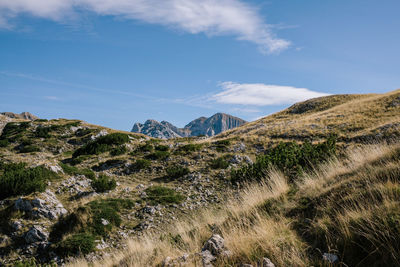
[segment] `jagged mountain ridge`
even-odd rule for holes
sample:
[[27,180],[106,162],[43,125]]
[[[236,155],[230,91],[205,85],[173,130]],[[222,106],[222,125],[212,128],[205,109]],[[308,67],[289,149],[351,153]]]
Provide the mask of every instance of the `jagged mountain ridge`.
[[2,112],[0,114],[12,119],[17,119],[30,120],[34,120],[39,119],[38,117],[28,112],[23,112],[19,114],[11,112]]
[[208,118],[204,117],[200,117],[194,120],[189,123],[183,128],[179,128],[168,122],[164,121],[159,122],[155,120],[149,119],[143,124],[139,123],[135,123],[131,131],[131,132],[140,133],[153,137],[163,139],[167,139],[181,137],[199,136],[202,135],[209,136],[213,136],[225,131],[231,129],[238,127],[246,123],[246,121],[237,117],[223,113],[217,113],[212,116]]

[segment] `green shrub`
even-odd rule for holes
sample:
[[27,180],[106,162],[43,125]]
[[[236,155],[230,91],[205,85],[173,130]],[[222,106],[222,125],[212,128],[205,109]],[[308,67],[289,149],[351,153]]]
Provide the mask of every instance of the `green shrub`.
[[88,155],[83,155],[79,156],[74,158],[74,157],[70,159],[69,158],[69,163],[72,165],[77,165],[81,163],[90,158],[90,156]]
[[215,159],[211,160],[210,165],[211,168],[214,169],[225,169],[229,166],[229,162],[227,160],[225,156]]
[[189,173],[190,171],[187,167],[183,167],[178,165],[174,165],[166,168],[167,176],[172,179],[178,178],[183,176]]
[[151,162],[150,160],[142,159],[138,159],[135,161],[136,162],[132,164],[130,168],[135,171],[137,171],[148,168],[151,166]]
[[22,195],[27,195],[34,192],[42,192],[46,189],[48,181],[56,177],[56,174],[42,166],[31,168],[26,168],[26,164],[22,163],[12,163],[10,164],[2,164],[1,169],[2,173],[0,177],[0,199],[4,199],[8,197]]
[[96,192],[104,192],[115,189],[116,187],[116,182],[114,178],[111,178],[105,175],[100,175],[99,178],[92,180],[91,186],[94,188]]
[[156,160],[162,160],[168,158],[170,155],[171,154],[167,151],[156,151],[150,154],[145,156],[147,159]]
[[92,234],[88,233],[77,233],[67,238],[63,241],[60,244],[58,248],[59,252],[66,256],[71,256],[81,254],[85,255],[95,250],[95,238]]
[[42,138],[47,138],[51,137],[50,133],[51,129],[49,127],[45,127],[39,126],[38,128],[37,126],[35,133],[35,137]]
[[155,150],[160,151],[168,151],[169,150],[169,146],[165,145],[159,145],[155,147]]
[[95,178],[95,176],[94,172],[89,169],[80,169],[74,166],[68,165],[69,164],[60,163],[61,168],[63,169],[64,173],[71,175],[84,175],[88,178],[92,180],[96,179]]
[[185,145],[180,147],[179,150],[180,151],[188,153],[189,152],[193,152],[198,151],[202,148],[202,144],[187,144]]
[[27,122],[20,122],[22,123],[14,122],[10,122],[6,124],[6,125],[3,129],[0,139],[10,139],[13,135],[14,137],[13,139],[15,140],[21,137],[23,132],[25,132],[28,127],[29,129],[29,123]]
[[158,204],[178,204],[184,200],[185,198],[184,196],[177,192],[172,189],[166,187],[160,186],[153,186],[146,189],[147,197],[151,204],[155,205]]
[[95,129],[85,128],[87,129],[78,129],[75,133],[76,136],[81,137],[92,133],[96,131]]
[[114,149],[110,151],[110,155],[112,156],[116,156],[124,154],[127,152],[127,148],[124,146],[119,146],[121,147],[114,148]]
[[46,119],[37,119],[33,121],[37,122],[48,122],[48,120]]
[[153,151],[154,148],[153,145],[149,144],[145,144],[141,146],[139,146],[137,150],[141,152],[149,152]]
[[228,139],[224,139],[226,140],[220,140],[214,143],[214,145],[216,149],[218,152],[222,152],[226,150],[226,149],[231,143],[232,142]]
[[41,150],[38,146],[34,145],[24,145],[26,146],[21,146],[23,147],[19,149],[19,153],[27,153],[36,152],[40,152]]
[[129,137],[127,134],[119,133],[113,133],[101,137],[85,145],[78,149],[73,153],[73,157],[75,158],[81,155],[95,155],[103,153],[111,150],[115,146],[122,145],[128,142],[129,142]]
[[6,139],[2,140],[0,140],[0,147],[7,147],[9,145],[9,141]]
[[[119,212],[123,209],[129,209],[133,208],[134,204],[132,200],[126,199],[105,199],[103,200],[99,200],[93,201],[88,204],[92,216],[90,220],[89,226],[89,230],[94,234],[104,236],[110,231],[111,231],[113,226],[119,227],[122,221],[120,217]],[[103,224],[103,220],[106,220],[110,223],[106,225]]]
[[328,159],[336,153],[336,138],[333,136],[328,138],[325,142],[313,145],[309,142],[305,142],[304,144],[300,145],[294,142],[282,143],[273,148],[268,150],[265,155],[259,156],[254,164],[248,165],[231,172],[231,181],[235,183],[250,180],[260,180],[264,178],[268,169],[273,165],[283,172],[292,180],[305,170],[309,170],[314,166]]

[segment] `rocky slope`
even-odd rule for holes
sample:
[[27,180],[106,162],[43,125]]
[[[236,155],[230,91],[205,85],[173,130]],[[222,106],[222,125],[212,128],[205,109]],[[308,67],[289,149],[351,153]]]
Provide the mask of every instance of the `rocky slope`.
[[[275,264],[279,266],[329,266],[335,261],[343,261],[343,266],[355,266],[364,259],[370,266],[377,259],[375,266],[396,266],[399,262],[390,265],[393,255],[399,259],[398,228],[367,231],[372,227],[380,227],[380,219],[385,227],[398,226],[400,221],[399,199],[400,149],[395,139],[400,137],[400,90],[385,94],[333,96],[306,101],[255,122],[249,123],[209,138],[193,137],[163,140],[150,138],[140,134],[118,131],[76,120],[54,120],[14,121],[7,124],[0,137],[0,266],[14,265],[35,258],[37,262],[65,264],[76,258],[84,258],[76,266],[88,266],[95,260],[95,266],[193,266],[241,266]],[[295,141],[301,144],[307,139],[317,144],[324,141],[331,132],[338,135],[337,149],[340,155],[347,153],[345,157],[325,163],[319,173],[311,173],[293,182],[301,172],[286,169],[294,176],[287,180],[283,174],[260,171],[263,175],[271,175],[263,184],[242,188],[232,182],[233,171],[252,166],[259,167],[255,161],[282,141]],[[215,119],[200,118],[188,125],[188,130],[209,132],[210,127],[216,132],[235,124],[226,119],[224,124],[215,123],[220,120],[217,115]],[[355,146],[359,147],[363,140],[378,142],[383,141],[392,143],[349,153],[345,149]],[[359,203],[371,204],[358,214]],[[312,158],[301,159],[303,163],[319,157],[314,153]],[[173,131],[167,134],[174,135],[178,130],[164,122]],[[370,244],[364,239],[375,233]],[[354,229],[355,236],[347,235],[350,229]],[[388,252],[378,248],[394,248]],[[362,241],[362,246],[350,246]],[[386,242],[385,247],[375,240]]]
[[246,121],[236,117],[226,114],[222,113],[218,113],[208,118],[204,117],[201,117],[190,122],[183,128],[179,128],[166,121],[159,122],[154,120],[148,120],[143,124],[139,123],[135,123],[131,131],[137,133],[141,133],[155,138],[166,139],[181,137],[202,136],[213,136],[225,131],[231,129],[238,127],[246,123]]

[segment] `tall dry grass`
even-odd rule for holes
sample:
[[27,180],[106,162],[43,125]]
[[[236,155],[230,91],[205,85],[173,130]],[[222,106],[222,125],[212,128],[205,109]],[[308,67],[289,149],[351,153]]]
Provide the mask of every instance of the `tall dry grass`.
[[[338,255],[342,266],[363,266],[367,265],[378,266],[400,266],[400,145],[390,145],[380,144],[351,149],[342,160],[334,158],[303,177],[296,185],[297,192],[288,194],[292,187],[282,173],[273,169],[262,182],[246,184],[238,193],[231,195],[226,203],[217,209],[205,210],[194,214],[190,217],[176,222],[160,237],[160,233],[148,233],[141,237],[129,240],[125,249],[114,253],[111,257],[90,264],[84,260],[75,261],[71,266],[155,266],[162,263],[166,257],[177,258],[187,253],[191,255],[186,266],[201,266],[199,258],[194,255],[200,251],[205,241],[214,233],[219,233],[224,237],[226,246],[232,253],[232,257],[218,259],[215,266],[243,263],[255,264],[263,257],[268,257],[278,266],[294,266],[327,265],[321,260],[322,252],[332,252]],[[278,211],[272,214],[265,207],[265,203],[275,203]],[[306,198],[314,205],[308,206],[301,202]],[[172,242],[169,237],[175,237],[180,242]]]

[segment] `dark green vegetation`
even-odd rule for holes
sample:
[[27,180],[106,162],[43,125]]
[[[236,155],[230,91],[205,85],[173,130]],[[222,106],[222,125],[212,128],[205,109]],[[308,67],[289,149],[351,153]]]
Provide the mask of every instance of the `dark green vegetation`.
[[136,171],[140,171],[140,170],[149,168],[151,166],[151,162],[150,160],[142,159],[137,159],[130,167],[131,170]]
[[153,186],[146,189],[147,197],[150,202],[152,205],[161,204],[165,205],[168,204],[178,204],[185,199],[185,197],[172,189],[166,187],[160,186]]
[[88,178],[92,180],[96,179],[95,178],[95,174],[92,170],[88,169],[80,169],[74,166],[69,165],[67,164],[61,163],[58,165],[60,165],[64,172],[65,173],[71,175],[84,175]]
[[34,192],[43,192],[47,186],[47,182],[55,178],[57,175],[53,172],[42,166],[31,168],[27,168],[25,163],[12,163],[8,164],[0,163],[0,199],[4,199],[8,197],[22,195],[27,195]]
[[147,159],[156,160],[163,160],[169,157],[170,156],[170,152],[166,151],[156,151],[154,152],[149,154],[145,156]]
[[118,147],[117,147],[111,150],[110,153],[111,156],[115,156],[122,155],[126,153],[127,153],[127,148],[124,146],[120,146]]
[[129,135],[121,133],[113,133],[103,136],[102,136],[95,140],[87,144],[76,150],[73,154],[73,158],[75,158],[82,155],[95,155],[110,151],[117,146],[122,145],[128,142],[129,142]]
[[85,255],[95,250],[95,238],[92,234],[88,233],[78,233],[70,236],[64,240],[59,244],[58,251],[63,255],[68,256],[72,256],[81,254]]
[[203,146],[202,144],[187,144],[185,145],[184,145],[180,147],[179,147],[178,151],[184,154],[190,153],[191,152],[200,151]]
[[95,189],[95,191],[100,193],[115,189],[116,187],[116,182],[114,178],[110,178],[109,176],[105,175],[101,175],[96,179],[92,180],[91,186]]
[[92,252],[95,248],[95,240],[101,237],[105,237],[111,232],[114,227],[118,227],[121,225],[122,221],[120,214],[122,211],[131,209],[134,205],[133,201],[126,199],[103,199],[90,202],[84,206],[79,208],[73,213],[62,219],[56,224],[54,226],[50,235],[51,240],[57,244],[55,248],[64,255],[75,255],[80,253],[85,254]]
[[306,142],[301,145],[294,142],[281,143],[274,147],[266,151],[265,155],[259,156],[254,164],[248,165],[231,172],[231,181],[234,183],[253,180],[262,180],[266,175],[268,170],[273,166],[277,167],[278,169],[282,171],[292,180],[304,171],[309,170],[313,167],[325,161],[336,154],[336,141],[335,137],[329,137],[325,142],[317,144],[313,144],[310,142]]
[[0,140],[7,140],[10,142],[14,142],[21,138],[23,133],[25,132],[28,127],[29,129],[29,123],[27,122],[20,122],[22,123],[14,122],[10,122],[8,123],[7,123],[2,132],[2,135],[0,136]]
[[179,165],[173,165],[166,168],[167,177],[171,179],[174,179],[179,178],[189,173],[190,171],[187,167],[183,167]]
[[226,149],[231,143],[232,142],[228,139],[223,139],[225,140],[220,140],[216,142],[213,143],[213,145],[216,149],[218,152],[222,152],[226,151]]
[[228,158],[232,157],[230,156],[232,155],[227,155],[211,160],[210,165],[211,168],[214,169],[226,169],[229,165]]

